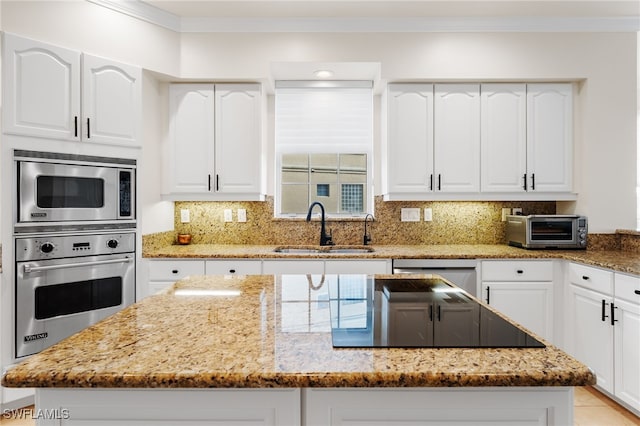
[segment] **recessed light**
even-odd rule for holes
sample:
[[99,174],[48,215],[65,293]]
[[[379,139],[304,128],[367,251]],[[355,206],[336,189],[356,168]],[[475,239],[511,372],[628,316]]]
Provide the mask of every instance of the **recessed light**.
[[314,75],[318,78],[329,78],[333,76],[334,75],[333,71],[329,70],[318,70],[314,72]]

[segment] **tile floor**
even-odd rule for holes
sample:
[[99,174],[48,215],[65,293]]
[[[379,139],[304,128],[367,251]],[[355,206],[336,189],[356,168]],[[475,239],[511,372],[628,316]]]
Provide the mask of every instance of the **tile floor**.
[[[589,387],[579,387],[575,389],[574,398],[574,426],[640,426],[640,419],[628,411],[596,390]],[[24,417],[29,417],[34,407],[29,407],[21,414],[9,419],[9,415],[0,416],[0,425],[5,426],[34,426],[34,420]]]

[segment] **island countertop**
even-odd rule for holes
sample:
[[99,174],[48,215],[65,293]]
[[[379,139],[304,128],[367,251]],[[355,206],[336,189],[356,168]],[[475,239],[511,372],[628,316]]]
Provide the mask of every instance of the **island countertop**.
[[[349,349],[332,347],[327,301],[309,296],[284,306],[283,281],[289,276],[255,275],[251,276],[194,276],[180,281],[163,293],[149,297],[33,356],[9,371],[3,376],[2,385],[10,387],[64,388],[238,388],[319,387],[467,387],[490,386],[578,386],[595,384],[595,377],[587,367],[552,345],[533,349],[491,348]],[[227,295],[213,295],[219,290],[232,291]]]

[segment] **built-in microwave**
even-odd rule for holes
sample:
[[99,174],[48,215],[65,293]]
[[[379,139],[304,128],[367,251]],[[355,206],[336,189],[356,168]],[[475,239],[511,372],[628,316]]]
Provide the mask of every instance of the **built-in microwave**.
[[90,156],[16,150],[14,156],[17,173],[17,193],[16,232],[46,225],[54,229],[58,227],[91,227],[98,229],[105,226],[110,228],[125,227],[135,227],[136,212],[135,205],[136,175],[136,160]]
[[531,249],[587,249],[587,238],[588,222],[586,216],[572,215],[531,215],[525,216],[507,215],[506,236],[508,245]]

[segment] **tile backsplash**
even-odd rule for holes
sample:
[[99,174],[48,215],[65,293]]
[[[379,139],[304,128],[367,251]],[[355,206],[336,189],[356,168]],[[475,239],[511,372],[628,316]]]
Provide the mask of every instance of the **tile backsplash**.
[[[556,202],[384,202],[380,196],[375,198],[375,221],[368,225],[373,245],[416,244],[503,244],[505,239],[505,223],[501,220],[503,208],[521,207],[524,214],[555,214]],[[192,244],[319,244],[320,225],[317,219],[308,224],[303,218],[293,219],[277,219],[273,217],[274,207],[272,196],[264,202],[175,202],[175,232],[164,235],[163,239],[174,240],[178,233],[192,234]],[[347,219],[333,220],[329,219],[326,226],[333,231],[333,239],[336,244],[362,244],[364,231],[363,219]],[[420,208],[421,222],[401,222],[401,208]],[[237,209],[246,209],[247,223],[238,222]],[[180,214],[182,209],[189,209],[190,223],[182,223]],[[424,208],[432,208],[433,220],[429,222],[424,221]],[[231,209],[233,222],[224,222],[224,209]]]

